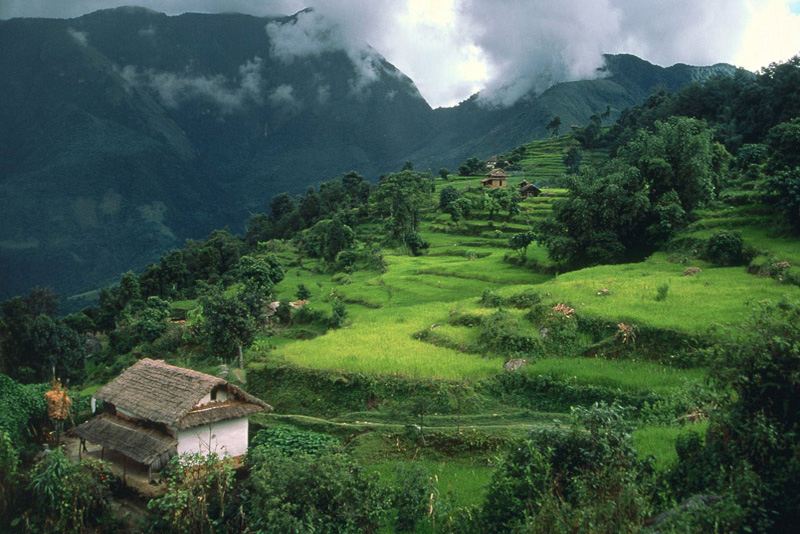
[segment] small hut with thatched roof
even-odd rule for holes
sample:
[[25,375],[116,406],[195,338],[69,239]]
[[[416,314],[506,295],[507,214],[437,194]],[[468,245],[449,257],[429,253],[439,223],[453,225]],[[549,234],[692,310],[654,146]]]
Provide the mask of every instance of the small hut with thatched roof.
[[539,196],[542,192],[540,188],[533,184],[528,183],[525,179],[519,185],[520,194],[523,199],[530,198],[534,198]]
[[481,182],[484,187],[498,188],[499,187],[505,188],[507,185],[507,175],[505,171],[501,169],[495,169],[487,173],[485,178]]
[[131,459],[147,466],[152,471],[160,470],[175,455],[186,453],[208,454],[212,452],[238,457],[246,453],[248,441],[248,415],[272,409],[268,404],[219,378],[192,370],[169,365],[160,360],[142,359],[126,370],[116,379],[98,390],[93,397],[104,402],[105,412],[73,430],[79,438],[118,452]]

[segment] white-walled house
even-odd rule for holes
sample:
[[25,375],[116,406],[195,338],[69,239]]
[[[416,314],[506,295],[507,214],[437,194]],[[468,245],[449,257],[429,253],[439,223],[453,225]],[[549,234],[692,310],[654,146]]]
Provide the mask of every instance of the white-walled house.
[[83,439],[120,453],[157,471],[164,467],[171,457],[185,453],[216,454],[237,457],[246,453],[248,441],[248,415],[272,409],[268,404],[219,378],[192,370],[170,365],[160,360],[142,359],[126,370],[116,379],[98,390],[93,397],[104,402],[106,412],[75,428],[73,433]]

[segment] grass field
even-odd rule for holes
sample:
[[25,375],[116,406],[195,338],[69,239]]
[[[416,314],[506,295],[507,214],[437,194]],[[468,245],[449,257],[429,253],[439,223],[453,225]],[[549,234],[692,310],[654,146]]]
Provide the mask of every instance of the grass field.
[[[497,307],[483,308],[480,297],[486,290],[505,298],[535,290],[547,307],[559,302],[568,303],[581,317],[602,319],[602,324],[624,323],[687,336],[703,336],[716,325],[733,327],[744,322],[762,301],[800,300],[800,288],[749,274],[745,266],[717,267],[682,253],[657,253],[638,263],[599,266],[553,275],[541,273],[555,268],[542,247],[532,244],[522,265],[512,264],[508,240],[516,232],[526,231],[552,212],[554,202],[568,194],[567,190],[551,188],[543,196],[521,202],[521,213],[510,217],[502,212],[491,220],[481,211],[458,223],[434,208],[441,187],[452,186],[466,194],[482,195],[481,177],[452,176],[446,181],[437,180],[430,207],[424,212],[420,232],[430,247],[423,256],[413,257],[401,250],[383,249],[386,271],[364,270],[334,275],[316,260],[303,259],[301,267],[289,243],[278,251],[287,268],[285,279],[275,288],[278,300],[294,299],[299,283],[311,290],[310,308],[330,314],[330,296],[335,294],[347,304],[347,319],[343,328],[325,331],[324,325],[307,326],[318,337],[302,340],[288,336],[259,337],[249,358],[274,358],[302,368],[393,380],[463,382],[468,385],[502,382],[506,355],[487,352],[479,337],[480,328],[449,321],[453,316],[485,316],[496,313]],[[491,455],[484,452],[462,453],[447,457],[423,447],[400,450],[400,442],[391,438],[416,421],[411,400],[394,399],[396,405],[344,410],[316,423],[340,433],[345,428],[354,436],[347,448],[389,484],[395,482],[397,463],[415,461],[436,481],[440,497],[454,507],[479,503],[492,474]],[[543,376],[580,401],[580,391],[632,399],[678,399],[706,386],[707,368],[682,369],[640,357],[636,347],[617,360],[582,356],[591,353],[580,348],[570,353],[537,355],[519,374],[530,385]],[[479,397],[469,413],[427,413],[425,429],[454,433],[463,427],[489,436],[522,437],[531,429],[569,418],[568,405],[517,403],[513,394],[498,393],[496,398]],[[739,206],[705,210],[683,237],[702,241],[720,229],[735,229],[760,256],[800,265],[800,242],[776,234],[758,206]],[[528,145],[520,170],[512,172],[508,186],[515,187],[522,179],[556,185],[564,171],[562,157],[569,147],[561,137]],[[641,426],[633,432],[634,447],[642,458],[653,457],[655,469],[664,469],[676,461],[675,441],[682,432],[704,432],[708,423],[677,427],[680,416],[668,415],[663,421],[677,421],[671,426]],[[520,322],[520,330],[540,341],[538,325],[523,319],[527,310],[502,307]],[[378,225],[356,229],[361,240],[382,232]],[[583,163],[597,162],[604,154],[585,152]],[[689,266],[702,269],[698,274],[683,276]],[[192,301],[176,304],[181,311],[192,308]],[[565,413],[538,412],[532,406]]]

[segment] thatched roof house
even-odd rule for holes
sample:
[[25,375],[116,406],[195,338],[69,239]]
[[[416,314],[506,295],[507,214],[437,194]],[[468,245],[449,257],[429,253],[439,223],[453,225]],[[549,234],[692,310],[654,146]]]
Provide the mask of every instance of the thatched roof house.
[[519,185],[520,194],[522,198],[533,198],[539,196],[542,192],[540,188],[533,184],[528,183],[525,179]]
[[248,415],[272,409],[268,404],[220,378],[195,371],[170,365],[159,360],[143,359],[126,370],[116,379],[97,391],[93,398],[105,402],[106,412],[74,429],[74,435],[118,452],[155,470],[161,469],[172,456],[189,452],[228,454],[235,457],[246,453],[248,433]]
[[485,178],[481,182],[484,187],[490,187],[494,188],[501,187],[506,187],[507,181],[508,176],[504,170],[500,169],[495,169],[487,173]]

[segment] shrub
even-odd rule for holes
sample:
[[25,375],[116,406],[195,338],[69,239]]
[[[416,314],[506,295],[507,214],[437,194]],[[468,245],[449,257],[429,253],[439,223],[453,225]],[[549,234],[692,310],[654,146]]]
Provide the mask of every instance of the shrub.
[[339,440],[332,436],[312,431],[296,429],[292,427],[281,426],[279,427],[265,428],[258,431],[253,439],[253,447],[260,446],[274,449],[284,455],[289,456],[301,454],[319,455],[339,447]]
[[509,313],[501,310],[482,319],[479,335],[479,342],[487,349],[502,355],[508,356],[521,354],[527,356],[535,352],[539,344],[537,340],[530,336],[520,332],[518,320]]
[[413,256],[418,256],[423,255],[424,251],[428,249],[430,245],[424,240],[420,234],[416,232],[413,232],[406,235],[405,240],[406,244],[409,248]]
[[323,532],[332,534],[357,532],[376,533],[385,520],[390,498],[389,492],[378,484],[377,475],[368,475],[360,464],[342,454],[325,454],[318,456],[303,454],[287,456],[265,447],[256,447],[251,454],[250,491],[246,494],[244,507],[250,531],[266,534],[283,534],[289,532]]
[[55,449],[31,470],[29,488],[33,501],[33,508],[22,515],[33,531],[58,533],[71,532],[86,532],[92,525],[97,525],[109,507],[111,472],[102,461],[87,459],[79,463],[71,463],[61,449]]
[[347,315],[346,307],[343,301],[337,297],[333,297],[331,304],[332,308],[331,316],[329,320],[329,327],[336,329],[344,325]]
[[636,530],[650,511],[646,470],[632,446],[627,410],[617,405],[596,404],[590,408],[574,408],[572,414],[572,425],[568,428],[555,427],[535,430],[502,460],[489,486],[483,509],[482,519],[488,532],[508,532],[521,527],[524,532],[619,532]]
[[738,265],[744,263],[743,242],[742,236],[739,232],[726,230],[721,230],[714,233],[707,241],[706,246],[705,254],[708,260],[714,264],[723,266]]
[[397,467],[397,475],[393,499],[397,514],[395,522],[395,532],[414,532],[417,522],[425,516],[428,508],[428,477],[422,467],[415,463],[410,464],[400,463]]
[[666,300],[669,290],[669,284],[665,283],[657,286],[657,294],[655,300],[660,302]]
[[296,295],[298,300],[309,300],[312,295],[311,291],[303,284],[299,284],[297,287],[297,291]]
[[152,500],[148,504],[148,509],[156,514],[156,529],[165,528],[172,532],[201,533],[210,532],[241,531],[241,518],[235,509],[234,474],[232,460],[228,458],[220,458],[215,452],[206,456],[198,454],[185,454],[173,457],[164,472],[168,491],[161,498]]
[[796,233],[800,230],[800,167],[795,167],[793,170],[781,171],[770,177],[765,184],[765,200],[778,208]]

